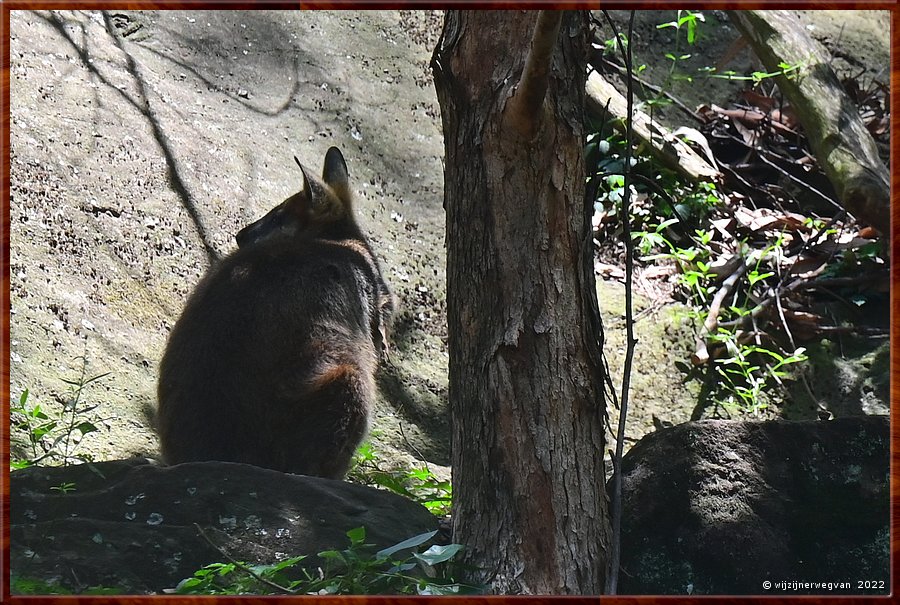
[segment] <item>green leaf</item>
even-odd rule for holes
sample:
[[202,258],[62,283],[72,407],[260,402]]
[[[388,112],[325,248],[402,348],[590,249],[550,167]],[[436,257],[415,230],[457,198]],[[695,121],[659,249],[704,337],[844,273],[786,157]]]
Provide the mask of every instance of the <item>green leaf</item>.
[[57,425],[57,421],[50,421],[32,429],[32,435],[34,440],[37,441],[41,439],[41,438],[55,429]]
[[322,551],[316,554],[321,558],[328,560],[334,560],[342,562],[346,561],[345,560],[344,555],[340,551],[334,550],[325,550],[327,551]]
[[36,404],[32,409],[30,415],[31,417],[43,420],[46,420],[50,417],[45,413],[43,412],[39,404]]
[[401,563],[403,564],[396,565],[390,568],[388,572],[390,574],[395,574],[399,572],[404,572],[412,570],[416,567],[416,563]]
[[74,427],[74,428],[80,431],[84,435],[95,432],[100,431],[92,422],[84,421]]
[[679,219],[675,218],[671,218],[664,221],[657,226],[656,229],[657,232],[661,232],[670,225],[679,222]]
[[236,569],[236,565],[232,563],[224,564],[226,563],[215,563],[217,564],[212,564],[208,567],[214,571],[220,576],[224,576],[230,574]]
[[307,558],[306,554],[286,559],[271,566],[272,572],[277,572],[294,566],[301,561]]
[[756,271],[751,271],[748,275],[748,280],[751,286],[758,282],[763,280],[774,275],[774,272],[767,272],[759,275]]
[[376,553],[376,559],[384,559],[389,557],[395,553],[401,550],[421,545],[431,539],[437,534],[437,530],[434,531],[423,533],[404,540],[394,545],[381,550]]
[[429,549],[422,553],[413,553],[414,558],[429,565],[435,565],[447,561],[453,557],[464,548],[462,544],[450,544],[445,546],[435,545],[431,546]]
[[360,527],[354,528],[346,532],[346,534],[350,540],[352,545],[361,544],[365,539],[366,534],[365,527]]
[[204,584],[206,584],[204,580],[196,577],[192,577],[181,580],[176,586],[175,592],[179,594],[188,594],[191,590]]
[[608,186],[616,188],[620,188],[624,187],[624,175],[620,174],[612,174],[605,177]]

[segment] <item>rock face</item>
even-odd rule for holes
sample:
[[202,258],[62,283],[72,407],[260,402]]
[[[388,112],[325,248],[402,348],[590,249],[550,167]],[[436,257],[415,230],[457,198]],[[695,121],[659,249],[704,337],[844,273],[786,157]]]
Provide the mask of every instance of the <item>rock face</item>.
[[[171,588],[205,564],[226,560],[210,541],[239,561],[271,563],[290,556],[348,547],[347,529],[366,527],[366,541],[382,548],[438,527],[436,519],[422,506],[389,492],[339,481],[287,474],[242,464],[207,462],[160,467],[138,459],[62,468],[39,467],[11,473],[11,570],[13,575],[46,580],[78,591],[90,586],[112,586],[128,593],[149,593]],[[66,494],[54,488],[66,483],[75,484]],[[201,535],[194,524],[200,525],[209,541]]]
[[851,417],[825,422],[763,422],[707,421],[684,424],[648,435],[632,448],[623,460],[624,505],[620,594],[886,594],[890,591],[889,476],[889,420],[887,416]]

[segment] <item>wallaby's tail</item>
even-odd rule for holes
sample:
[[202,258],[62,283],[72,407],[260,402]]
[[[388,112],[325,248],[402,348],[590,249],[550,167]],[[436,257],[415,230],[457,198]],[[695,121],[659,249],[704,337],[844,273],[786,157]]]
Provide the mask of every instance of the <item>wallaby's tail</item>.
[[371,371],[353,363],[340,363],[330,366],[310,379],[308,393],[303,404],[304,413],[298,416],[298,420],[308,426],[315,426],[316,430],[305,443],[298,443],[294,440],[283,445],[289,458],[294,458],[293,463],[286,461],[289,468],[298,469],[292,472],[340,479],[348,470],[357,446],[369,431],[375,390],[374,378]]

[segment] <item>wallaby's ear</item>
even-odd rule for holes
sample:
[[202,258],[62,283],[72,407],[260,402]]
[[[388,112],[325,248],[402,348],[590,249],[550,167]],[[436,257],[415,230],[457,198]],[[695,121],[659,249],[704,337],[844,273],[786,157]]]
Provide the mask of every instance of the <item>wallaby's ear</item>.
[[323,179],[326,185],[332,188],[344,203],[349,203],[350,191],[348,173],[346,163],[340,151],[337,147],[332,147],[328,149],[325,157],[323,171]]
[[309,210],[312,216],[320,219],[324,219],[335,215],[339,215],[341,210],[322,182],[306,169],[295,156],[294,158],[301,170],[303,177],[303,192],[308,205]]

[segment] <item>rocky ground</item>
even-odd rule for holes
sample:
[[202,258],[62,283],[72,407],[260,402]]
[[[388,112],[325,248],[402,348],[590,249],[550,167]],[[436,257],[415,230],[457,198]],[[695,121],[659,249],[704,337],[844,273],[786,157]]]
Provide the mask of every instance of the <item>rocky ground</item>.
[[12,17],[12,181],[11,200],[12,396],[28,388],[34,401],[53,406],[63,400],[85,357],[88,374],[110,373],[85,389],[83,397],[99,404],[104,430],[86,438],[83,448],[99,459],[157,454],[153,417],[157,365],[168,333],[190,291],[211,262],[234,248],[233,234],[301,187],[293,155],[318,170],[329,145],[343,149],[357,196],[357,212],[387,270],[387,278],[402,301],[392,362],[381,378],[392,400],[380,402],[376,439],[439,463],[447,464],[446,373],[440,123],[427,66],[431,52],[426,38],[411,39],[408,30],[438,18],[429,13],[366,12],[20,12]]
[[[293,155],[317,169],[328,146],[342,148],[357,197],[357,213],[402,303],[391,361],[378,377],[382,389],[373,441],[388,457],[425,460],[440,468],[449,463],[442,183],[443,148],[439,112],[428,65],[442,23],[439,11],[278,12],[182,11],[145,12],[13,11],[11,18],[11,268],[11,394],[14,401],[28,388],[30,401],[51,409],[62,405],[85,364],[87,375],[109,374],[84,388],[82,400],[100,405],[91,414],[102,429],[86,437],[81,448],[98,460],[158,454],[153,424],[157,367],[168,334],[188,294],[211,262],[233,250],[236,232],[301,186]],[[630,432],[635,439],[653,429],[653,416],[675,423],[691,418],[698,388],[686,383],[671,361],[691,348],[693,327],[679,308],[648,300],[642,304],[653,309],[637,324],[643,347],[638,351]],[[887,12],[805,12],[810,28],[851,69],[860,65],[887,80],[889,27]],[[670,12],[640,15],[642,26],[634,40],[647,62],[662,70],[665,32],[654,25],[675,16]],[[600,285],[613,371],[621,357],[621,286],[615,282]],[[737,35],[726,27],[709,29],[702,56],[721,56]],[[727,91],[683,87],[674,89],[690,106]],[[13,452],[24,456],[20,434],[13,434]],[[746,50],[735,61],[752,61]]]

